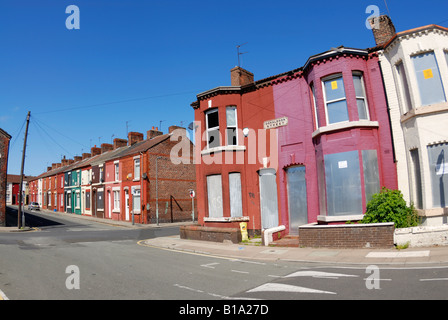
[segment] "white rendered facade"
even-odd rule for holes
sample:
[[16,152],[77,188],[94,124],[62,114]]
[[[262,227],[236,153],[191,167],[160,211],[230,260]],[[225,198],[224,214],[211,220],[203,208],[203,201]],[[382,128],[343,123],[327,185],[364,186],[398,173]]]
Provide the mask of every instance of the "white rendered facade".
[[391,123],[397,166],[398,186],[408,203],[413,203],[417,209],[424,225],[438,225],[448,223],[448,29],[440,26],[431,25],[398,33],[389,41],[379,53],[380,62],[389,106]]

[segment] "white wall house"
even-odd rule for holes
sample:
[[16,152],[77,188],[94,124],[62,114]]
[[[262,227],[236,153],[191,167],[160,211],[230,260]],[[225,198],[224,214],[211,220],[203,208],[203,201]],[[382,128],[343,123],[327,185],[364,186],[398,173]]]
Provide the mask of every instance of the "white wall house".
[[417,208],[423,225],[438,225],[448,223],[448,28],[441,27],[436,25],[431,25],[397,33],[384,43],[380,44],[379,57],[388,101],[398,175],[398,185],[406,200]]

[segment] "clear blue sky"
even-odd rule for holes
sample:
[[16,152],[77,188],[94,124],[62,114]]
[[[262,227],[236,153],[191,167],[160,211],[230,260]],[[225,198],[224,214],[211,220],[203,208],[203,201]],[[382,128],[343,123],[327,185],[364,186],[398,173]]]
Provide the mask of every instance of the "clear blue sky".
[[[126,120],[129,126],[127,130],[145,133],[153,126],[159,126],[165,133],[170,125],[187,125],[195,119],[190,103],[196,100],[196,94],[223,85],[230,85],[230,69],[237,64],[236,45],[246,43],[242,48],[242,66],[255,74],[257,80],[302,66],[308,57],[340,45],[358,48],[367,48],[375,45],[371,31],[365,27],[367,5],[377,5],[382,13],[387,13],[384,0],[329,1],[255,0],[202,1],[188,0],[0,0],[0,127],[12,135],[8,174],[19,174],[21,161],[26,113],[31,111],[25,168],[25,175],[38,175],[65,156],[69,158],[90,151],[91,146],[110,141],[116,137],[126,139]],[[415,1],[387,0],[388,10],[398,32],[429,24],[437,24],[448,27],[448,2],[444,0]],[[77,5],[80,11],[80,30],[68,30],[65,25],[67,17],[66,6]]]

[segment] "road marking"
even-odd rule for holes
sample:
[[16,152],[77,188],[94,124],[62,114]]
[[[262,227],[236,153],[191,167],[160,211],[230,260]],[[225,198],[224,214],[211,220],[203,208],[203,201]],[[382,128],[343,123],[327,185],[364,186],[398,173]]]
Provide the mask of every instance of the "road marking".
[[248,274],[250,273],[246,271],[242,271],[236,270],[231,269],[231,272],[239,273]]
[[178,284],[174,284],[174,286],[179,288],[195,292],[199,293],[203,293],[211,296],[216,297],[223,299],[234,300],[258,300],[253,298],[235,297],[231,297],[217,294],[213,293],[206,292],[202,290],[192,288],[185,286],[180,285]]
[[268,283],[266,284],[265,284],[250,290],[246,292],[248,293],[255,292],[285,292],[306,293],[331,294],[337,294],[333,292],[319,290],[308,288],[290,285],[286,284],[272,283]]
[[214,265],[218,265],[220,263],[215,262],[214,263],[204,264],[199,266],[213,269],[215,269]]
[[430,252],[429,250],[424,250],[426,251],[419,251],[399,252],[371,252],[366,255],[366,258],[408,258],[421,257],[425,257],[429,256]]
[[295,277],[311,277],[315,278],[332,279],[337,279],[340,277],[359,277],[356,275],[350,275],[337,273],[333,273],[316,271],[298,271],[291,274],[284,277],[284,278]]
[[174,286],[184,289],[200,293],[205,293],[205,292],[201,290],[195,289],[185,286],[180,285],[178,284],[174,284]]
[[448,281],[448,278],[433,278],[431,279],[420,279],[420,281]]
[[9,300],[9,298],[5,295],[3,291],[0,290],[0,300]]

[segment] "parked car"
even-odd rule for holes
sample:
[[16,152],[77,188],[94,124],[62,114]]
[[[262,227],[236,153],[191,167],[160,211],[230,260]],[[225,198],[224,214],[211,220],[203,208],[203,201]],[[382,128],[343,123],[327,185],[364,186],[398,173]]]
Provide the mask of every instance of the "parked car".
[[31,210],[40,210],[39,204],[36,202],[32,202],[28,205],[28,209]]

